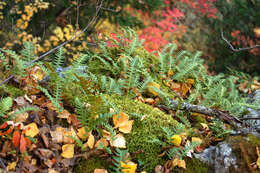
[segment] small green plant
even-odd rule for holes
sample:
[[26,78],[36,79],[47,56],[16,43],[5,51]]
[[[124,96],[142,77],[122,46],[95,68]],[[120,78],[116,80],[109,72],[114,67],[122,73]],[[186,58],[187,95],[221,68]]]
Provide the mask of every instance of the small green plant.
[[231,130],[227,130],[225,127],[223,122],[219,120],[215,120],[214,122],[213,120],[213,124],[210,127],[210,128],[212,131],[215,138],[224,138],[228,136],[231,132]]

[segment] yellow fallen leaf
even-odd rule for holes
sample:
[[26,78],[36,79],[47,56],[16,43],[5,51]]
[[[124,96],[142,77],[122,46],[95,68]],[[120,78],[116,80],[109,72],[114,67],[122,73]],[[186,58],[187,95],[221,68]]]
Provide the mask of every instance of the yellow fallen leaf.
[[193,79],[187,79],[187,83],[190,84],[194,84],[195,82],[195,80]]
[[16,169],[16,167],[17,163],[15,162],[10,162],[12,163],[8,163],[7,170],[10,171],[15,171]]
[[130,161],[126,163],[125,163],[121,161],[122,172],[125,173],[135,173],[137,168],[137,164],[135,164],[135,163]]
[[179,160],[178,158],[174,158],[172,162],[172,166],[174,169],[177,165],[179,168],[183,168],[186,169],[186,164],[184,160]]
[[78,134],[77,132],[78,137],[84,141],[88,138],[88,134],[85,129],[85,127],[82,127],[78,129]]
[[26,131],[25,129],[25,134],[26,136],[35,137],[39,132],[39,130],[36,123],[33,123],[29,124],[26,126],[25,127]]
[[259,156],[256,162],[256,163],[259,169],[260,167],[260,158]]
[[173,76],[174,75],[174,71],[173,70],[169,70],[168,72],[168,76]]
[[180,93],[184,96],[186,96],[188,92],[188,90],[189,92],[192,86],[191,84],[187,83],[182,83],[181,88],[181,89]]
[[92,134],[91,132],[90,135],[89,135],[87,143],[89,148],[92,149],[94,147],[95,139],[93,135]]
[[65,158],[73,158],[74,154],[74,144],[66,144],[62,146],[62,151],[61,156]]
[[131,131],[134,120],[129,120],[131,121],[128,121],[123,124],[119,127],[119,131],[125,133],[130,133]]
[[200,124],[202,127],[202,129],[206,130],[210,130],[209,129],[208,125],[204,123],[200,123]]
[[176,147],[177,145],[177,147],[181,145],[182,139],[180,135],[174,135],[170,138],[172,139],[171,143],[173,143]]
[[192,142],[196,142],[200,144],[202,143],[202,140],[200,138],[196,137],[192,137],[192,141],[191,139]]
[[260,27],[256,27],[258,28],[254,28],[254,31],[257,37],[260,37]]
[[38,66],[37,66],[33,67],[33,69],[31,70],[31,74],[33,78],[37,81],[42,81],[46,75],[46,73]]
[[154,89],[154,87],[158,89],[160,89],[160,85],[154,82],[149,82],[147,86],[147,89],[148,93],[152,94],[154,96],[158,96],[158,94]]
[[107,173],[109,172],[105,169],[96,169],[95,168],[94,173]]
[[126,142],[124,136],[122,134],[118,134],[115,136],[115,140],[111,142],[111,146],[113,146],[119,148],[126,148]]

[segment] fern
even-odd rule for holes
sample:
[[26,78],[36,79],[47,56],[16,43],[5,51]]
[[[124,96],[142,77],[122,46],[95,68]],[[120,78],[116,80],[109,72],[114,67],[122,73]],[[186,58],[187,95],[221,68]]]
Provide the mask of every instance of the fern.
[[48,90],[42,87],[38,86],[37,88],[43,92],[49,99],[54,107],[60,112],[64,111],[63,110],[63,109],[60,105],[61,101],[59,99],[58,100],[56,96],[54,97],[50,94]]
[[[122,170],[121,163],[124,162],[125,162],[125,158],[128,151],[126,150],[122,150],[118,148],[115,148],[115,150],[113,154],[115,154],[112,157],[112,164],[114,165],[110,166],[111,173],[112,172],[116,173],[120,173],[124,172]],[[124,171],[126,171],[125,169]]]
[[0,117],[3,118],[5,114],[6,116],[7,112],[8,111],[9,111],[12,106],[12,98],[10,97],[5,97],[7,98],[3,98],[0,103]]

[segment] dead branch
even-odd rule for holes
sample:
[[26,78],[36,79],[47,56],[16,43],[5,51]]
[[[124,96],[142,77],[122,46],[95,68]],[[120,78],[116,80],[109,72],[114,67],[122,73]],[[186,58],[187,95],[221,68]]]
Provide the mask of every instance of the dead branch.
[[253,49],[259,47],[260,47],[260,45],[256,44],[256,45],[250,47],[238,48],[239,49],[234,48],[234,47],[231,43],[231,42],[227,40],[224,36],[223,29],[221,32],[221,36],[224,41],[229,45],[232,51],[237,52],[247,50]]

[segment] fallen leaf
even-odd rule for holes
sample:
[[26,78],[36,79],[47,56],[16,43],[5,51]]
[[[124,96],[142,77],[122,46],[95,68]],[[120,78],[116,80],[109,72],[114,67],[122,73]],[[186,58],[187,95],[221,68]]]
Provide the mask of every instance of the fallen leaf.
[[102,138],[98,140],[95,145],[95,148],[99,148],[98,147],[101,142],[103,146],[107,147],[109,145],[108,141],[104,138]]
[[8,163],[7,170],[10,171],[15,171],[16,169],[16,167],[17,163],[15,162],[10,162],[12,163]]
[[19,131],[15,131],[13,134],[12,142],[15,148],[19,146],[20,140],[20,135]]
[[42,81],[46,75],[46,73],[38,66],[34,66],[36,67],[33,67],[30,74],[31,74],[33,78],[37,81]]
[[208,131],[209,129],[208,125],[204,123],[200,123],[200,124],[202,127],[202,129]]
[[36,124],[37,123],[30,123],[32,124],[27,124],[29,125],[25,126],[25,135],[27,136],[34,137],[40,132]]
[[256,27],[258,28],[254,28],[254,31],[257,37],[260,37],[260,27]]
[[119,128],[119,131],[125,133],[130,133],[132,128],[133,122],[134,122],[133,120],[129,120],[129,116],[126,114],[122,112],[120,112],[119,116],[118,114],[114,114],[112,118],[113,118],[113,122],[115,126],[115,128]]
[[186,164],[184,160],[179,160],[178,158],[174,158],[172,162],[172,166],[174,169],[177,165],[179,168],[183,168],[186,169]]
[[256,162],[256,163],[259,169],[260,167],[260,158],[259,156]]
[[130,133],[131,131],[134,120],[129,120],[131,121],[128,121],[123,124],[119,127],[119,131],[125,133]]
[[72,158],[73,158],[74,154],[74,144],[66,144],[62,146],[62,151],[61,156],[65,158],[69,158],[67,159]]
[[95,168],[94,173],[107,173],[109,172],[105,169],[96,169]]
[[175,146],[179,147],[181,145],[182,139],[180,135],[174,135],[170,138],[172,139],[171,144],[172,142]]
[[118,148],[126,148],[126,142],[124,136],[122,134],[118,134],[115,136],[115,140],[111,142],[113,143],[110,145]]
[[130,161],[126,163],[125,163],[121,161],[121,165],[122,171],[124,173],[135,173],[137,168],[137,164],[135,164],[135,163]]
[[129,116],[126,114],[122,112],[119,113],[121,114],[115,114],[112,116],[113,122],[115,126],[115,128],[121,127],[119,126],[129,120]]
[[192,137],[192,141],[191,139],[192,142],[197,142],[199,144],[203,143],[202,142],[202,140],[200,138],[196,137]]
[[84,141],[87,139],[89,135],[88,134],[85,129],[87,127],[82,127],[78,129],[78,131],[77,136]]
[[147,85],[147,89],[148,93],[152,94],[154,96],[158,96],[158,93],[153,89],[155,88],[160,89],[160,85],[155,82],[149,82]]
[[30,115],[26,112],[18,114],[17,114],[14,120],[14,122],[19,123],[25,122],[29,116]]
[[95,139],[93,135],[92,134],[91,132],[90,135],[89,135],[87,143],[89,148],[92,149],[93,149],[95,141]]
[[64,119],[68,119],[71,114],[66,110],[65,109],[61,112],[58,112],[58,116],[56,117]]
[[23,152],[21,153],[26,152],[26,143],[23,133],[20,138],[20,149],[19,147],[20,151],[21,152]]
[[70,144],[74,143],[74,140],[75,139],[71,138],[71,136],[75,138],[78,138],[76,133],[72,127],[70,129],[65,131],[64,134],[63,138],[63,142],[69,144],[67,143],[72,143]]

